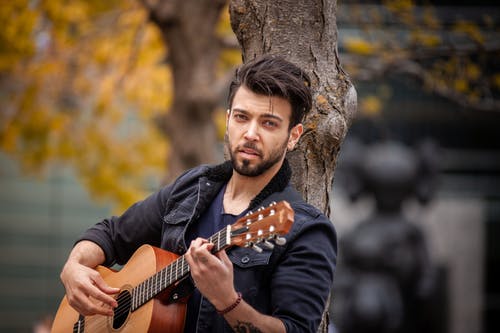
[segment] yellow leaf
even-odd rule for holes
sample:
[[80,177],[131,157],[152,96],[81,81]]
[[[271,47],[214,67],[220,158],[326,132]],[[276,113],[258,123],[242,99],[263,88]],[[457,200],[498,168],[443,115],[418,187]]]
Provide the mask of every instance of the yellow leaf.
[[382,109],[382,104],[381,100],[377,96],[371,95],[366,97],[361,100],[360,111],[361,109],[362,114],[369,116],[375,116],[380,114]]
[[370,55],[374,54],[377,50],[377,49],[376,45],[365,40],[360,38],[354,37],[349,37],[351,38],[346,38],[345,42],[345,46],[348,51],[349,52],[358,54],[363,55]]
[[484,37],[478,25],[472,22],[467,21],[463,20],[459,20],[455,25],[454,27],[454,31],[463,33],[470,37],[472,40],[478,43],[483,44],[484,42]]
[[466,75],[468,79],[473,80],[477,80],[479,79],[481,75],[481,71],[480,67],[476,64],[472,63],[468,63],[465,68]]
[[453,84],[453,88],[459,92],[466,92],[469,87],[468,82],[464,79],[458,78],[460,79],[456,79]]
[[498,89],[500,89],[500,73],[497,73],[493,75],[492,78],[493,85]]

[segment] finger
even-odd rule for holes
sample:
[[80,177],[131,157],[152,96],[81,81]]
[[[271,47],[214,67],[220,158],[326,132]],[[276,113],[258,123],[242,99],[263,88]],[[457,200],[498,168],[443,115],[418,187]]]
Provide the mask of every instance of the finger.
[[203,244],[208,242],[209,241],[203,238],[199,237],[197,238],[191,242],[190,247],[191,248],[198,248],[203,245]]
[[202,262],[200,263],[206,264],[208,261],[209,259],[210,258],[204,255],[200,255],[198,256],[197,257],[197,261]]
[[192,251],[191,248],[185,253],[185,258],[191,268],[194,265],[195,261],[195,260],[191,252]]
[[185,257],[191,269],[192,270],[196,268],[199,264],[199,259],[200,255],[198,251],[197,245],[196,245],[193,240],[192,244],[188,250],[185,254]]
[[193,256],[195,261],[200,262],[204,264],[211,262],[216,259],[212,253],[212,248],[213,250],[214,244],[212,243],[204,243],[202,246],[196,249],[193,249]]
[[[87,276],[88,280],[82,281],[79,287],[74,290],[74,296],[78,298],[78,302],[82,304],[87,307],[94,304],[89,301],[90,297],[105,304],[110,307],[117,307],[117,301],[110,295],[116,294],[121,290],[118,288],[113,288],[108,285],[96,271],[94,271]],[[93,305],[92,308],[96,308]]]
[[215,245],[212,243],[207,241],[207,242],[202,245],[202,248],[209,252],[210,254]]
[[227,254],[226,251],[219,251],[216,255],[224,264],[227,267],[232,267],[232,263]]
[[85,313],[79,312],[82,314],[86,316],[94,315],[113,316],[114,312],[113,308],[112,308],[101,303],[95,303],[91,301],[88,301],[85,306],[87,313]]
[[207,241],[208,242],[205,242],[199,246],[193,246],[191,249],[191,250],[193,257],[202,256],[207,256],[211,255],[211,250],[213,249],[214,245],[214,244]]
[[114,308],[104,303],[98,301],[91,298],[92,305],[91,308],[94,313],[103,315],[108,316],[113,316],[114,314]]
[[79,313],[85,316],[95,315],[98,314],[107,316],[111,316],[115,313],[112,308],[108,306],[106,306],[101,302],[97,301],[90,296],[80,293],[73,295],[73,296],[69,303]]
[[92,279],[96,287],[100,289],[103,292],[107,294],[112,295],[116,294],[120,292],[120,288],[113,287],[109,286],[99,274],[93,276]]
[[[118,304],[115,298],[108,294],[102,291],[97,285],[93,285],[93,286],[89,291],[89,296],[113,308],[117,306]],[[107,287],[111,289],[117,289],[115,288]],[[117,292],[113,293],[116,294]],[[103,283],[105,282],[100,282]]]

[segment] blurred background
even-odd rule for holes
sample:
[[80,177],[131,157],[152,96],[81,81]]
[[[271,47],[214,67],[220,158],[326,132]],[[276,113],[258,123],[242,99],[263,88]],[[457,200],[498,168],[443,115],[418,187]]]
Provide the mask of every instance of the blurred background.
[[[490,1],[343,1],[338,1],[339,56],[345,71],[350,75],[358,93],[358,113],[342,146],[335,175],[332,218],[340,236],[340,258],[331,314],[338,332],[409,332],[404,323],[427,322],[418,332],[498,332],[500,328],[500,269],[500,130],[500,7]],[[50,322],[64,293],[58,275],[76,236],[101,218],[120,213],[124,208],[155,190],[171,177],[169,172],[197,159],[189,142],[191,137],[210,157],[200,157],[200,162],[221,162],[227,80],[242,57],[230,27],[226,4],[221,1],[214,10],[213,36],[204,37],[215,50],[207,63],[210,73],[199,77],[198,97],[203,113],[191,112],[192,122],[207,124],[217,141],[200,140],[192,129],[184,129],[184,144],[169,136],[168,120],[182,105],[175,102],[186,99],[179,84],[183,69],[177,63],[176,50],[195,42],[188,33],[177,39],[160,29],[149,1],[15,0],[0,5],[0,18],[5,24],[0,39],[0,332],[38,332]],[[209,18],[209,11],[195,12],[197,3],[186,14]],[[360,318],[364,327],[355,326],[352,318]],[[179,162],[172,156],[184,156]]]

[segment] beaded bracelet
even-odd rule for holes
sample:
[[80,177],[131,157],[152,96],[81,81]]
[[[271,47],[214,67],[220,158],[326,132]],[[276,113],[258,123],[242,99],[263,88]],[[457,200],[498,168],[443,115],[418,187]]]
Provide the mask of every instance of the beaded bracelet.
[[224,315],[228,313],[238,306],[238,305],[241,301],[242,300],[242,296],[241,292],[238,292],[237,295],[238,296],[235,302],[226,308],[222,310],[216,310],[219,315]]

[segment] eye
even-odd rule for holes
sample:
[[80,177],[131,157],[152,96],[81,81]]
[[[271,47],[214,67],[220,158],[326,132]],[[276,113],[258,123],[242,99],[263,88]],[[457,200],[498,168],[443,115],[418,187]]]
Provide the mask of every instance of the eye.
[[278,122],[271,120],[266,120],[263,122],[263,126],[267,127],[268,128],[275,128],[279,126]]
[[245,114],[241,113],[235,113],[234,112],[233,117],[236,121],[244,121],[248,119],[248,118]]

